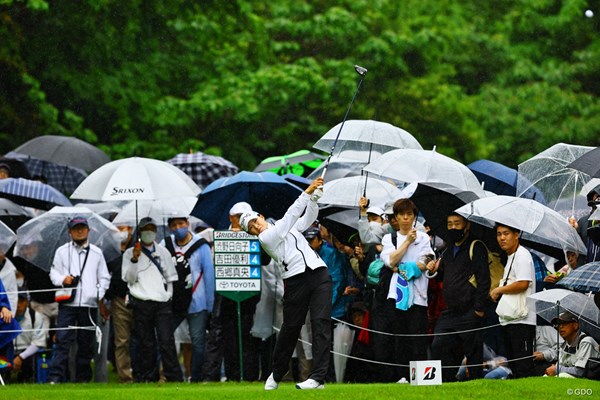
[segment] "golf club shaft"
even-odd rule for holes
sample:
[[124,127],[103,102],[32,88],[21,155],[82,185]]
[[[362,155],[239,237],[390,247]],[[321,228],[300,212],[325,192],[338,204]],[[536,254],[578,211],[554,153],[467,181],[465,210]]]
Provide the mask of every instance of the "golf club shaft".
[[[358,93],[363,80],[366,75],[366,69],[356,66],[355,67],[359,73],[361,77],[353,96],[351,101],[348,107],[333,144],[330,151],[321,175],[322,179],[325,176],[329,163],[334,151],[336,145],[339,138],[348,115],[355,99]],[[357,67],[363,72],[361,73],[357,68]]]

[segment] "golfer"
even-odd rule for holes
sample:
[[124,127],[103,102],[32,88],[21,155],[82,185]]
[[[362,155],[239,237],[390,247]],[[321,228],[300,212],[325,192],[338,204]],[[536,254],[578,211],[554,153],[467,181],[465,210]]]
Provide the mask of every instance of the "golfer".
[[331,325],[330,318],[332,306],[332,282],[325,263],[309,245],[302,233],[316,220],[318,212],[317,201],[323,193],[320,188],[323,184],[323,178],[317,178],[310,185],[289,208],[283,218],[272,224],[268,223],[263,216],[253,211],[242,214],[240,224],[243,230],[250,234],[257,236],[263,248],[282,269],[282,276],[284,283],[283,314],[283,324],[277,338],[273,356],[273,370],[265,384],[265,390],[275,390],[286,373],[302,326],[310,309],[312,333],[313,368],[309,377],[306,381],[296,384],[297,389],[323,389],[328,369],[331,344]]

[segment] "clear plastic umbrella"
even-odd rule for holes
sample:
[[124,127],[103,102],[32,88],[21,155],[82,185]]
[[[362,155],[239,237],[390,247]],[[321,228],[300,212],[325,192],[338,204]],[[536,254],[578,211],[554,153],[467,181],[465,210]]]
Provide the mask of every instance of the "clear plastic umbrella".
[[5,255],[6,253],[14,243],[16,239],[16,235],[7,225],[0,221],[0,254]]
[[542,192],[547,202],[555,207],[564,207],[566,203],[557,201],[563,199],[569,199],[571,203],[568,208],[573,216],[575,199],[585,184],[592,180],[589,175],[568,166],[573,161],[593,149],[595,147],[581,146],[562,143],[558,143],[518,165],[517,197],[525,197],[526,192],[534,187]]
[[101,249],[107,262],[113,260],[121,254],[121,236],[119,231],[112,223],[89,210],[83,207],[55,207],[49,211],[29,221],[17,229],[17,240],[14,255],[23,258],[40,268],[49,272],[51,267],[55,251],[59,247],[70,240],[68,232],[68,221],[75,216],[82,216],[87,218],[90,229],[89,236],[89,241]]
[[367,165],[363,170],[375,175],[393,179],[400,182],[411,183],[444,183],[460,189],[473,192],[479,197],[485,197],[485,193],[472,171],[460,162],[436,152],[435,148],[432,150],[400,149],[387,152]]
[[[403,148],[422,149],[422,147],[412,134],[402,129],[388,123],[371,120],[349,120],[345,122],[343,131],[339,138],[335,149],[336,153],[348,150],[370,151],[377,152],[382,154],[390,150]],[[329,152],[333,144],[340,129],[340,123],[332,128],[315,143],[313,147],[317,149]]]
[[501,223],[523,231],[521,237],[525,245],[559,259],[566,259],[565,255],[566,251],[574,251],[584,255],[587,250],[576,230],[570,225],[566,219],[555,211],[533,200],[508,196],[493,196],[479,199],[464,205],[456,210],[456,212],[473,222],[492,228],[497,223]]
[[189,216],[197,201],[197,197],[178,197],[178,198],[151,200],[139,200],[137,206],[137,211],[135,202],[128,203],[116,216],[112,223],[117,226],[122,225],[134,226],[136,223],[136,218],[140,219],[146,217],[151,217],[158,222],[163,221],[166,226],[166,219],[174,217],[185,217]]
[[366,183],[366,189],[371,205],[378,206],[382,208],[388,201],[395,200],[401,197],[401,190],[391,183],[387,181],[379,179],[369,179],[365,176],[352,176],[338,179],[325,183],[323,190],[324,194],[318,202],[319,206],[329,205],[333,205],[345,207],[357,207],[364,188]]

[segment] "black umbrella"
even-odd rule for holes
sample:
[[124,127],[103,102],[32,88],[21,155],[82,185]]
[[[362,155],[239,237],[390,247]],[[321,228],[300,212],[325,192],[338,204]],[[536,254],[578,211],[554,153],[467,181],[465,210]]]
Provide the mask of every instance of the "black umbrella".
[[98,148],[84,141],[74,137],[49,135],[43,135],[30,140],[13,150],[13,152],[30,156],[42,160],[70,166],[83,170],[89,173],[110,161],[108,155]]
[[25,163],[17,159],[8,157],[0,157],[0,165],[3,164],[7,166],[10,171],[10,177],[17,178],[21,178],[30,179],[31,177],[29,172]]
[[600,146],[584,154],[570,163],[567,168],[575,169],[589,175],[593,178],[600,178]]

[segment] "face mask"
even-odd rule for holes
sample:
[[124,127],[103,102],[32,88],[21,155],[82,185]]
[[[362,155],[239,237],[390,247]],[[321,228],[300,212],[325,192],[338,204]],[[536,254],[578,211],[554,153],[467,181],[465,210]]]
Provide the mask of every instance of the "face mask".
[[19,287],[23,287],[24,283],[24,279],[17,279],[16,282],[17,282],[17,286]]
[[129,237],[129,236],[127,231],[119,231],[119,234],[118,232],[117,237],[121,243],[126,243]]
[[176,229],[173,233],[176,240],[182,240],[186,238],[189,232],[187,227],[183,227]]
[[152,244],[156,238],[156,233],[152,231],[142,231],[140,235],[141,241],[146,244]]
[[448,232],[449,243],[455,243],[459,242],[463,239],[465,235],[465,231],[464,230],[454,229],[449,229]]
[[594,201],[589,201],[588,204],[589,207],[597,207],[600,203],[600,201],[598,200]]

